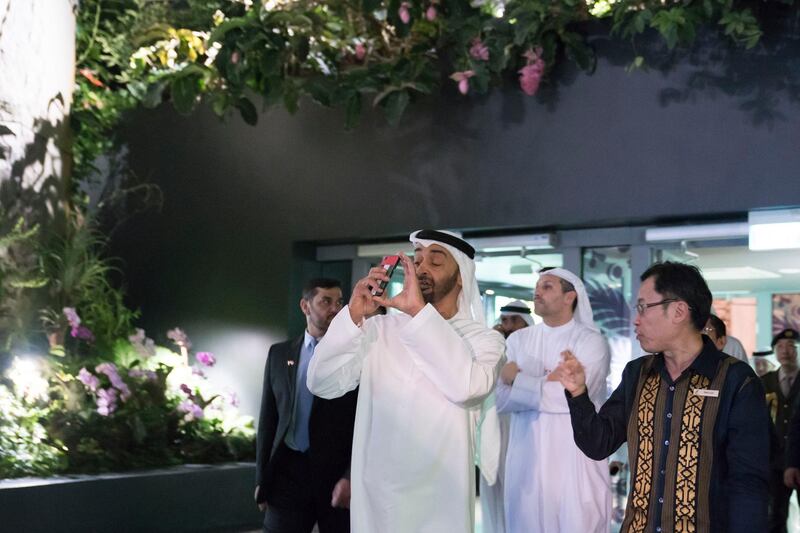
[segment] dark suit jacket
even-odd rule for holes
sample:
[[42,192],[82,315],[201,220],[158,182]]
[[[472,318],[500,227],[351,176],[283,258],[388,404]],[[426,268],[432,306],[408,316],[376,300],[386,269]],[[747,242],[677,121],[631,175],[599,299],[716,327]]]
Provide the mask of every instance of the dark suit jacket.
[[[256,483],[260,488],[257,498],[259,503],[266,501],[266,496],[276,463],[281,457],[275,455],[285,438],[290,425],[292,415],[300,353],[304,336],[271,346],[265,366],[257,439],[257,464]],[[309,458],[312,474],[312,480],[319,490],[331,491],[338,480],[349,475],[354,423],[358,388],[339,398],[330,400],[314,397],[309,422]]]
[[789,392],[788,397],[784,396],[781,390],[779,379],[779,371],[775,370],[766,374],[761,378],[766,393],[767,403],[773,423],[774,430],[771,447],[772,454],[771,463],[773,469],[782,470],[786,467],[785,453],[788,445],[789,425],[793,417],[797,403],[800,398],[800,374],[795,380]]

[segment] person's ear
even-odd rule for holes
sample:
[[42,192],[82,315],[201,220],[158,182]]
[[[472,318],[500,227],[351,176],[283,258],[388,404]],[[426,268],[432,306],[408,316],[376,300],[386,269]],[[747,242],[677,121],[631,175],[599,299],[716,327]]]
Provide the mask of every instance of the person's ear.
[[717,348],[721,351],[724,347],[727,342],[727,336],[719,336],[717,340]]
[[575,291],[569,291],[565,293],[566,299],[566,304],[571,308],[574,302],[577,298],[577,292]]
[[310,312],[309,307],[309,303],[306,299],[302,298],[301,298],[299,303],[302,311],[304,315],[308,316]]
[[686,320],[691,320],[691,310],[686,302],[682,301],[676,301],[674,305],[670,306],[674,309],[673,313],[674,319],[673,321],[678,323],[682,322]]

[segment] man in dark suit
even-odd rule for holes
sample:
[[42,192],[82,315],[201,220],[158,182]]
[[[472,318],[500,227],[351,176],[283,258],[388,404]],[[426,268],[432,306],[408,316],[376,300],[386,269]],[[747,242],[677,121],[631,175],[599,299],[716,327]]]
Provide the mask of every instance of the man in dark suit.
[[767,404],[774,424],[770,482],[770,533],[783,533],[787,531],[786,523],[788,515],[789,501],[793,490],[784,483],[784,470],[787,466],[786,453],[789,434],[789,424],[792,419],[797,403],[800,398],[800,380],[797,379],[798,375],[797,353],[795,342],[797,342],[798,332],[792,329],[786,329],[774,337],[771,343],[780,366],[778,370],[767,373],[761,378],[765,389]]
[[355,390],[337,399],[327,400],[312,396],[306,385],[307,369],[317,343],[326,332],[331,321],[342,306],[342,291],[338,280],[319,278],[307,282],[299,305],[306,317],[307,327],[303,335],[295,339],[276,344],[270,348],[265,369],[257,438],[257,467],[255,499],[260,509],[265,510],[264,529],[266,533],[303,533],[312,531],[316,522],[321,533],[349,532],[349,472],[357,394]]

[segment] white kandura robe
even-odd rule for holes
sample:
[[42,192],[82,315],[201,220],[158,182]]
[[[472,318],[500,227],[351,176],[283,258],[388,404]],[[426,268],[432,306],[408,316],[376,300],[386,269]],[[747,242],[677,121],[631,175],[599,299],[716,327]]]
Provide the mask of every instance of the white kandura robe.
[[[500,441],[499,446],[499,464],[496,478],[493,484],[489,483],[483,473],[479,477],[479,488],[482,524],[481,533],[505,533],[504,488],[505,464],[510,428],[510,414],[499,414],[496,421],[499,426]],[[493,393],[485,402],[495,405],[495,398]]]
[[609,349],[604,337],[599,333],[573,320],[556,328],[541,324],[514,332],[507,340],[507,360],[516,362],[521,370],[511,387],[498,380],[496,399],[499,412],[511,413],[511,427],[506,461],[504,494],[506,515],[506,532],[511,533],[607,533],[609,525],[611,505],[610,479],[607,460],[595,461],[585,456],[575,444],[568,407],[563,386],[557,381],[546,382],[546,374],[555,369],[561,360],[561,351],[570,350],[585,367],[589,396],[598,409],[606,398],[606,378],[609,366]]
[[351,475],[351,530],[355,533],[471,533],[474,526],[475,475],[473,462],[475,410],[493,388],[503,361],[504,341],[501,335],[472,320],[460,319],[445,320],[429,303],[414,317],[404,314],[377,316],[366,320],[360,328],[354,324],[346,306],[334,319],[316,350],[308,370],[308,387],[315,395],[325,398],[338,397],[360,385],[355,423]]

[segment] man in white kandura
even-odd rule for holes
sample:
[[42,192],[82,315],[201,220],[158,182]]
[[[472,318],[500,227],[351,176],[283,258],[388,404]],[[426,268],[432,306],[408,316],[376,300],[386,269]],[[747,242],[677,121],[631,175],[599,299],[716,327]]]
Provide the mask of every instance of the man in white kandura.
[[543,318],[544,323],[514,332],[507,340],[508,362],[503,368],[496,392],[497,409],[501,413],[511,413],[511,429],[505,469],[505,490],[506,530],[510,533],[607,533],[609,525],[611,500],[608,462],[590,460],[575,445],[567,400],[555,370],[565,352],[573,353],[585,367],[590,398],[599,407],[606,398],[606,378],[609,367],[609,350],[606,341],[594,323],[590,303],[582,281],[570,271],[559,268],[542,270],[534,292],[534,312]]
[[[315,395],[328,399],[339,396],[360,385],[354,435],[351,480],[351,530],[355,533],[472,533],[474,524],[475,476],[473,462],[475,447],[473,435],[477,408],[493,388],[503,362],[504,342],[501,335],[485,326],[474,268],[474,249],[457,235],[444,231],[422,230],[410,235],[415,248],[414,261],[400,254],[405,273],[403,291],[392,299],[371,296],[372,289],[388,279],[381,267],[372,268],[367,276],[356,283],[349,303],[333,320],[308,369],[308,387]],[[402,312],[363,319],[381,305],[397,309]]]
[[[478,461],[481,468],[479,482],[482,533],[505,533],[504,488],[504,469],[510,429],[510,414],[497,414],[495,393],[493,393],[483,403],[478,429],[479,445],[479,454]],[[530,309],[523,301],[515,300],[500,308],[501,329],[495,328],[507,337],[514,332],[534,324]]]

